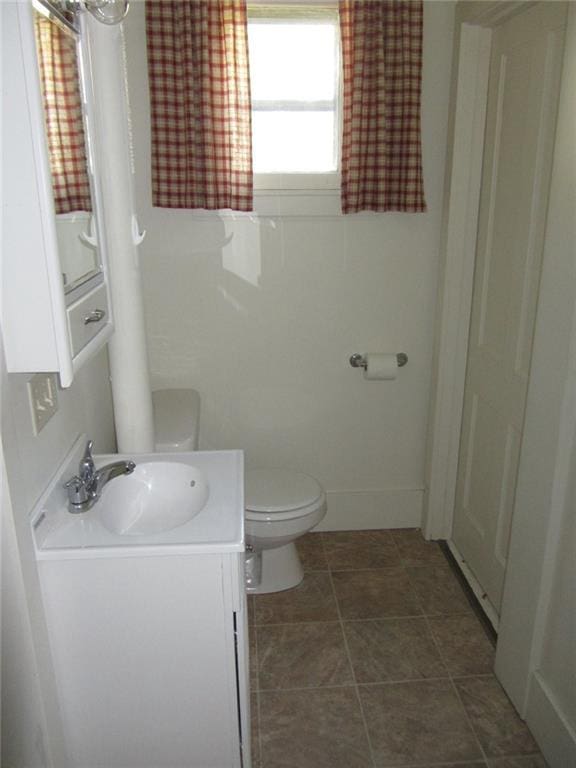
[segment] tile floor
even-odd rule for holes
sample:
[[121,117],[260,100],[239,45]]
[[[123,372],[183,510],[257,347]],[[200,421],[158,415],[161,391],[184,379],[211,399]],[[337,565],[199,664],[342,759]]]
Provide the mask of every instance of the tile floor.
[[426,543],[417,530],[310,533],[298,543],[306,573],[303,583],[291,591],[249,597],[253,740],[253,768],[372,768],[454,766],[465,768],[546,768],[530,733],[515,712],[492,673],[494,649],[437,543]]

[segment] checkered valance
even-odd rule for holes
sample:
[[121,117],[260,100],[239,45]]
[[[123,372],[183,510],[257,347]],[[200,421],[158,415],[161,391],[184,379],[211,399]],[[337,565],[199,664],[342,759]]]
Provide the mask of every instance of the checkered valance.
[[87,171],[85,141],[81,100],[79,89],[77,60],[75,39],[67,34],[58,26],[39,14],[35,14],[35,29],[43,98],[49,158],[52,176],[52,183],[56,214],[62,214],[77,211],[91,211],[90,185]]
[[251,210],[253,191],[251,128],[251,111],[247,33],[246,0],[146,0],[146,20],[151,109],[152,153],[152,202],[157,207]]
[[339,0],[344,80],[343,91],[342,188],[341,192],[343,213],[351,213],[362,210],[418,212],[425,211],[421,154],[420,114],[423,7],[422,0]]

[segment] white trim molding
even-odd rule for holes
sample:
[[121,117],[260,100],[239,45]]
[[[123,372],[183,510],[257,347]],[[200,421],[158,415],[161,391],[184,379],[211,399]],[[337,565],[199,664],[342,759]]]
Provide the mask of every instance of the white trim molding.
[[421,527],[423,496],[423,488],[412,489],[390,489],[339,491],[327,491],[327,514],[320,524],[315,528],[319,531],[328,531],[415,528]]
[[457,84],[452,100],[452,141],[447,166],[448,180],[447,216],[443,245],[444,261],[435,367],[435,387],[431,407],[431,426],[428,442],[427,493],[424,510],[424,532],[427,539],[449,539],[451,533],[462,410],[478,219],[491,40],[491,31],[463,23],[456,44],[455,64],[457,75]]

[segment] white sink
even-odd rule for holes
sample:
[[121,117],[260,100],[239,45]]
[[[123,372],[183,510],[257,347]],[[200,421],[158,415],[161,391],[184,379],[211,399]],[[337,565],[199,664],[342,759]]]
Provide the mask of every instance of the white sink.
[[192,520],[205,506],[209,493],[209,488],[206,478],[199,468],[182,463],[172,461],[137,462],[135,470],[130,474],[117,477],[106,485],[94,508],[103,524],[112,533],[131,536],[150,535],[171,530]]
[[86,436],[80,435],[32,512],[31,525],[38,559],[71,559],[150,556],[226,553],[244,551],[243,460],[242,451],[202,451],[175,453],[95,455],[96,468],[101,468],[115,461],[133,460],[137,466],[132,474],[117,476],[105,485],[97,502],[86,512],[71,514],[64,483],[76,473],[86,445]]

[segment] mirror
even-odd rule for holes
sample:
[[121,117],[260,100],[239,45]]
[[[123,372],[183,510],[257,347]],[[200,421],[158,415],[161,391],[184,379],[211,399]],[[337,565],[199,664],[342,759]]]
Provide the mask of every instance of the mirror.
[[79,32],[74,14],[62,11],[47,0],[33,0],[37,58],[41,85],[46,137],[51,173],[59,257],[65,293],[69,294],[101,271],[101,266],[93,217],[92,177],[89,168],[80,73]]

